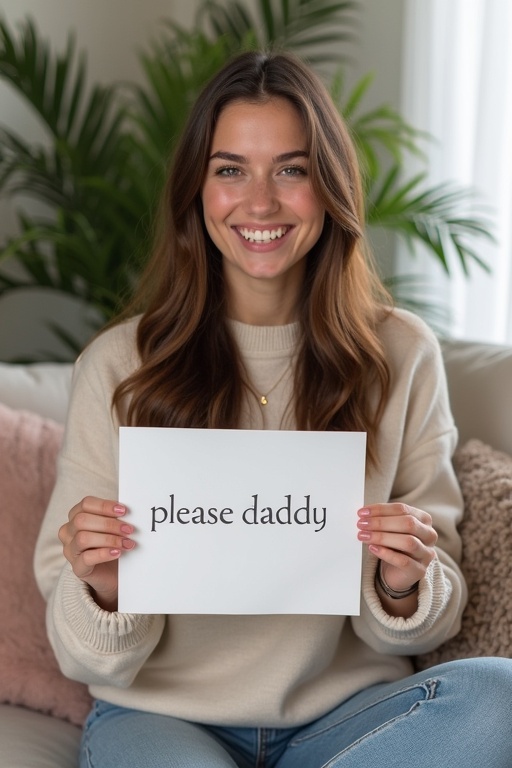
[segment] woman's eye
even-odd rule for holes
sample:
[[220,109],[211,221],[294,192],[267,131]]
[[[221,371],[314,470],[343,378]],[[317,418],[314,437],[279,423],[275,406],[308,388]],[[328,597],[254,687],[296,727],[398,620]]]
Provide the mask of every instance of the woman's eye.
[[305,167],[297,165],[299,166],[288,166],[281,171],[283,175],[291,177],[298,176],[303,176],[307,175],[307,170]]
[[240,172],[238,168],[229,166],[230,167],[221,167],[216,170],[215,175],[223,177],[228,177],[226,178],[237,176]]

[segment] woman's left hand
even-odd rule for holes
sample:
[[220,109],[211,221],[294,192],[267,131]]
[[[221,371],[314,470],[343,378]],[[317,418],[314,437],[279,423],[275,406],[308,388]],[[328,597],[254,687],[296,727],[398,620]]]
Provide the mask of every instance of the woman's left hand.
[[390,588],[399,591],[406,590],[423,578],[430,563],[436,556],[434,547],[438,537],[432,525],[432,518],[428,513],[402,503],[386,503],[370,505],[358,511],[358,539],[368,545],[369,550],[381,560],[382,575]]

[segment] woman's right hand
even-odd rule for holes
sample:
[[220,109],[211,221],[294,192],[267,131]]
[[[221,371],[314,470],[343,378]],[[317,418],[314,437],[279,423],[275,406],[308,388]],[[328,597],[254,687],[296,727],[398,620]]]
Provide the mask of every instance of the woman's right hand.
[[117,611],[118,591],[118,560],[122,552],[133,549],[135,542],[129,538],[135,528],[122,519],[127,510],[125,506],[117,502],[88,496],[70,510],[67,523],[59,528],[59,538],[63,545],[64,556],[69,561],[76,576],[84,581],[90,586],[95,600],[104,610]]

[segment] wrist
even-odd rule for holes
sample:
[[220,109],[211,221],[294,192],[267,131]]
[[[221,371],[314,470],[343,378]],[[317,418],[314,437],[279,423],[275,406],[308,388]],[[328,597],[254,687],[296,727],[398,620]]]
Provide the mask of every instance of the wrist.
[[114,592],[105,593],[99,592],[90,587],[89,587],[91,596],[95,603],[103,610],[110,612],[117,612],[118,602],[118,597],[117,590]]
[[394,600],[398,600],[406,598],[416,593],[419,588],[419,581],[415,582],[412,586],[402,590],[396,590],[388,585],[382,573],[381,562],[379,560],[376,573],[376,583],[385,594],[390,598]]

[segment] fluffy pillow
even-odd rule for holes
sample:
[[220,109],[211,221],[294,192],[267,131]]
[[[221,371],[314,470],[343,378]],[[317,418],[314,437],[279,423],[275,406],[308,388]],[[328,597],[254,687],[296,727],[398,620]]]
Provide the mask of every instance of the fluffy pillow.
[[486,444],[473,439],[457,450],[453,461],[465,501],[465,514],[459,528],[463,546],[462,569],[468,584],[469,598],[462,620],[460,633],[432,652],[417,657],[416,663],[418,670],[455,659],[486,656],[512,657],[512,520],[512,457],[494,450]]
[[28,412],[12,410],[0,404],[0,539],[2,547],[0,562],[0,702],[24,706],[81,725],[90,707],[90,698],[85,686],[67,679],[61,674],[46,636],[45,623],[45,603],[38,590],[33,573],[33,553],[40,525],[55,479],[55,464],[62,437],[62,427],[54,422]]

